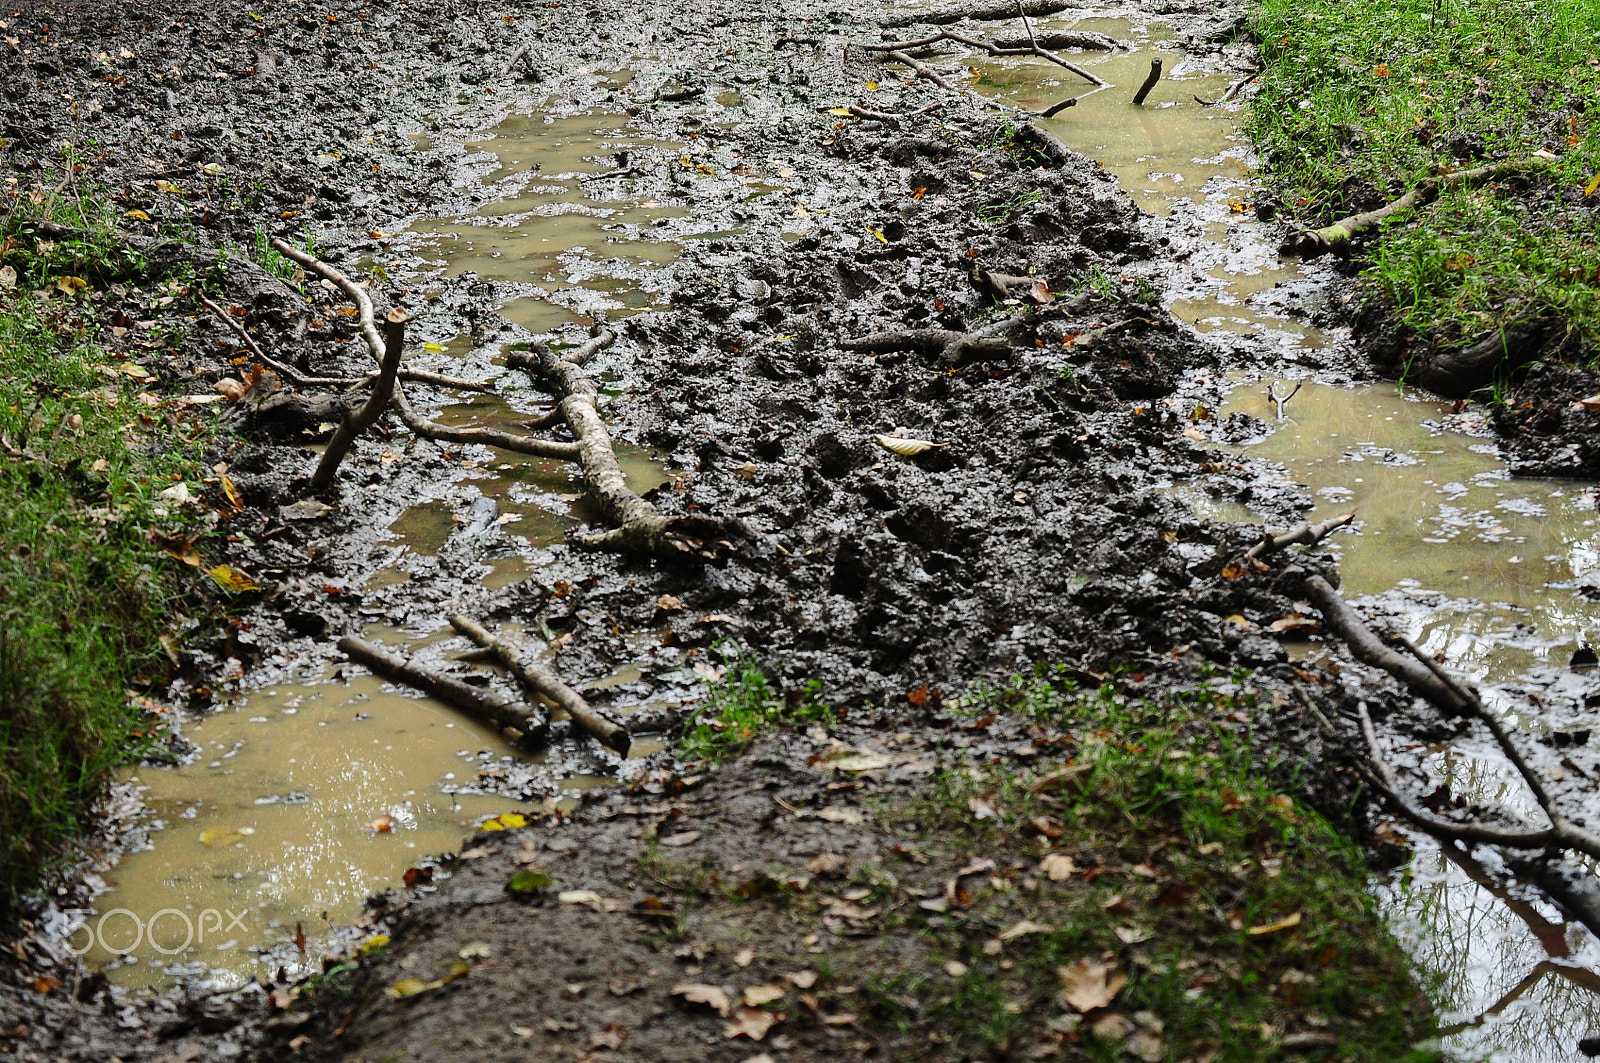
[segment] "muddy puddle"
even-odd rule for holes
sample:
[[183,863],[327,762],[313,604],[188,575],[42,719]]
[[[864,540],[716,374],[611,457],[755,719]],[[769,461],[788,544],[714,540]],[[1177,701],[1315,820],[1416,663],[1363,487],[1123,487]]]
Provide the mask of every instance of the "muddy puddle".
[[[1110,83],[1101,89],[1042,59],[976,59],[975,91],[1035,113],[1071,97],[1077,104],[1040,123],[1069,146],[1089,156],[1115,177],[1140,208],[1164,220],[1162,244],[1170,249],[1156,265],[1169,292],[1167,309],[1201,333],[1218,332],[1263,339],[1289,358],[1325,345],[1325,337],[1298,320],[1293,300],[1282,299],[1274,289],[1307,281],[1315,273],[1298,263],[1279,260],[1276,238],[1254,212],[1253,151],[1240,122],[1247,104],[1238,98],[1217,106],[1204,106],[1195,99],[1218,100],[1233,82],[1234,44],[1205,55],[1186,54],[1171,27],[1107,18],[1060,17],[1036,21],[1036,29],[1103,32],[1128,46],[1115,52],[1063,50],[1064,56]],[[1163,61],[1163,76],[1141,107],[1130,102],[1157,58]]]
[[[482,770],[519,756],[497,732],[431,700],[410,696],[366,675],[262,689],[184,727],[184,734],[202,750],[197,760],[179,769],[144,767],[129,774],[151,814],[149,847],[126,854],[105,877],[109,888],[74,941],[90,966],[103,966],[116,983],[135,989],[186,977],[234,985],[254,976],[265,983],[280,965],[292,970],[318,967],[333,928],[349,926],[361,913],[365,897],[391,887],[428,855],[456,850],[484,818],[518,809],[517,801],[468,791]],[[298,927],[308,943],[303,953],[294,945]]]
[[[1572,654],[1600,633],[1600,523],[1593,486],[1564,481],[1511,479],[1479,410],[1388,384],[1343,389],[1306,382],[1286,406],[1281,423],[1263,381],[1237,386],[1219,413],[1247,412],[1269,424],[1270,434],[1237,450],[1278,463],[1316,499],[1307,519],[1318,520],[1354,511],[1358,520],[1327,542],[1338,555],[1345,593],[1454,667],[1480,683],[1490,704],[1525,734],[1549,726],[1516,692],[1570,686]],[[1395,934],[1441,982],[1438,999],[1449,1048],[1463,1058],[1529,1061],[1570,1057],[1575,1042],[1600,1030],[1600,941],[1582,926],[1563,922],[1559,912],[1530,889],[1503,889],[1489,870],[1420,836],[1411,863],[1376,886]],[[1427,767],[1458,796],[1505,804],[1530,818],[1538,816],[1513,770],[1496,749],[1454,746],[1433,750]],[[1213,498],[1195,483],[1177,489],[1198,513],[1222,520],[1260,520],[1236,498]],[[1295,656],[1316,656],[1318,643],[1290,646]]]
[[587,110],[579,113],[514,115],[464,145],[462,164],[486,201],[468,213],[418,224],[396,242],[452,278],[469,273],[493,285],[500,314],[536,334],[652,308],[663,287],[655,273],[679,257],[682,235],[663,231],[670,220],[685,217],[688,209],[631,193],[632,182],[646,164],[680,150],[681,143],[650,134],[626,114]]

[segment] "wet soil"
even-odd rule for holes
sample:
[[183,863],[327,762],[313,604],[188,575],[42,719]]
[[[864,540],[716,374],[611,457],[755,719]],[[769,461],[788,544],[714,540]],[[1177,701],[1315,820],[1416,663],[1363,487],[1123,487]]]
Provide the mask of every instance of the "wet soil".
[[[601,359],[615,433],[663,469],[649,496],[663,512],[714,514],[736,531],[736,553],[726,564],[694,568],[573,550],[531,524],[561,495],[558,470],[543,470],[519,513],[510,456],[395,437],[363,442],[344,474],[337,510],[313,523],[285,522],[277,507],[298,500],[325,417],[290,418],[289,403],[238,412],[239,440],[218,455],[248,506],[225,523],[227,556],[274,588],[192,646],[166,697],[199,710],[216,697],[323,678],[338,637],[380,623],[427,635],[453,610],[544,634],[557,667],[607,708],[669,711],[704,695],[703,675],[737,647],[756,655],[782,693],[819,683],[842,728],[909,735],[920,750],[950,729],[941,699],[1043,662],[1066,662],[1088,683],[1116,672],[1131,693],[1191,686],[1198,671],[1251,668],[1281,697],[1301,676],[1268,626],[1298,611],[1277,573],[1224,574],[1257,529],[1198,517],[1168,489],[1205,475],[1278,525],[1312,505],[1293,481],[1184,432],[1197,405],[1215,407],[1225,371],[1281,364],[1282,338],[1199,334],[1174,315],[1170,257],[1200,249],[1205,218],[1166,223],[1130,201],[1107,170],[1030,132],[1014,112],[899,77],[848,42],[876,36],[875,11],[711,4],[689,25],[676,9],[587,3],[529,10],[410,4],[307,7],[170,7],[157,22],[33,3],[6,30],[31,39],[5,52],[10,162],[20,176],[65,136],[95,148],[83,172],[155,220],[123,223],[136,235],[181,235],[153,258],[222,286],[264,344],[316,372],[361,371],[365,354],[331,292],[292,285],[211,249],[312,222],[324,257],[369,277],[376,303],[410,308],[427,369],[495,376],[503,394],[449,416],[532,416],[540,396],[502,357],[542,329],[571,344],[598,318],[668,304],[619,322],[620,342]],[[330,1024],[269,1008],[270,980],[225,993],[193,985],[135,1001],[89,973],[48,994],[27,980],[69,966],[45,934],[32,935],[0,1005],[18,1058],[151,1059],[191,1051],[241,1059],[341,1050]],[[559,732],[542,765],[520,760],[472,782],[499,798],[551,798],[574,777],[605,773],[659,803],[690,785],[667,752],[619,760]],[[536,175],[568,174],[565,193],[508,185],[531,153],[482,131],[533,112],[605,129],[594,152],[626,152],[610,170],[585,151]],[[133,292],[104,311],[179,325],[182,342],[152,362],[198,391],[231,371],[232,337],[194,307],[156,307]],[[616,207],[584,240],[513,265],[480,231],[543,209],[573,190]],[[1301,774],[1303,794],[1351,830],[1352,780],[1309,720],[1290,707],[1241,721],[1327,770]],[[842,341],[886,330],[932,327],[977,331],[1009,341],[1009,356],[957,370],[914,353],[845,349]],[[1231,10],[1167,10],[1168,32],[1230,74]],[[441,940],[466,934],[484,888],[468,868],[418,906]],[[573,845],[594,846],[593,880],[627,878],[627,849],[600,817],[572,826]],[[644,301],[554,300],[603,254]],[[974,284],[972,269],[1040,278],[1057,296],[1043,305],[1000,302]],[[1312,695],[1335,703],[1362,691],[1388,707],[1387,684],[1320,671]],[[908,113],[937,98],[943,109],[893,125],[826,113],[855,102]],[[718,794],[764,785],[774,769],[750,758],[718,771]],[[887,452],[872,437],[896,433],[949,444],[908,460]],[[698,1019],[664,1022],[660,1053],[692,1054]],[[438,1027],[473,1022],[474,1002],[451,998]],[[552,931],[593,932],[580,913],[562,908]],[[636,957],[620,944],[605,953],[613,982]],[[676,238],[636,256],[643,226]],[[62,927],[57,909],[28,912],[29,927]],[[1394,726],[1430,725],[1396,700]],[[456,400],[418,389],[412,397],[437,410]],[[586,1008],[623,1006],[591,989]],[[1287,285],[1297,316],[1317,312]],[[362,1039],[406,1036],[379,1024]],[[1344,356],[1312,351],[1322,368]]]

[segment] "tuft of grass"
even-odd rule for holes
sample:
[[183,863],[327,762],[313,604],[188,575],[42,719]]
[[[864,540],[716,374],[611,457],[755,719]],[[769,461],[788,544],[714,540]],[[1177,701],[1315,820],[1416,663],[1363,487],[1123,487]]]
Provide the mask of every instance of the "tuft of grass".
[[[1028,770],[995,766],[944,771],[920,797],[886,817],[887,828],[921,840],[936,839],[946,857],[993,859],[992,889],[973,879],[973,898],[955,919],[908,906],[897,930],[922,936],[936,956],[959,963],[949,980],[908,969],[865,979],[874,1021],[914,1043],[933,1041],[947,1058],[1021,1058],[1055,1049],[1067,1058],[1118,1059],[1128,1052],[1150,1059],[1258,1060],[1295,1043],[1348,1060],[1437,1060],[1435,1019],[1407,957],[1385,930],[1370,894],[1362,855],[1321,817],[1280,791],[1281,774],[1238,721],[1259,710],[1237,681],[1153,701],[1123,698],[1110,687],[1081,693],[1047,671],[979,696],[980,712],[1013,712],[1065,730],[1067,759]],[[1111,963],[1126,983],[1111,1005],[1083,1016],[1061,999],[1062,971],[1084,960]],[[1002,941],[1003,931],[1025,919],[1047,928]],[[1070,858],[1073,871],[1055,879],[1041,858]],[[1061,766],[1073,770],[1058,783],[1040,782]]]
[[1404,324],[1441,342],[1458,342],[1527,318],[1558,318],[1589,342],[1600,333],[1600,192],[1589,191],[1600,170],[1594,99],[1600,88],[1600,7],[1591,0],[1548,0],[1494,4],[1475,0],[1263,0],[1251,19],[1267,67],[1248,122],[1273,178],[1300,214],[1326,221],[1388,202],[1431,173],[1547,151],[1557,156],[1528,191],[1492,186],[1448,191],[1423,211],[1397,218],[1369,251],[1364,276]]
[[741,655],[729,659],[721,678],[708,683],[709,695],[687,723],[677,750],[679,758],[686,761],[703,760],[715,763],[725,760],[746,747],[762,733],[779,727],[827,721],[832,711],[816,698],[821,685],[814,681],[780,696],[752,657]]
[[[172,566],[147,536],[153,525],[175,531],[185,509],[159,493],[185,480],[199,493],[196,459],[204,426],[185,422],[150,390],[153,376],[135,362],[117,362],[90,341],[87,306],[108,283],[136,275],[139,265],[111,235],[109,221],[74,194],[52,200],[41,186],[40,201],[7,213],[0,228],[0,265],[16,272],[16,284],[0,287],[0,714],[0,897],[31,887],[78,833],[112,766],[140,747],[151,726],[128,686],[162,677],[166,660],[160,639],[176,601]],[[31,219],[43,215],[87,233],[81,238],[45,240],[34,236]]]

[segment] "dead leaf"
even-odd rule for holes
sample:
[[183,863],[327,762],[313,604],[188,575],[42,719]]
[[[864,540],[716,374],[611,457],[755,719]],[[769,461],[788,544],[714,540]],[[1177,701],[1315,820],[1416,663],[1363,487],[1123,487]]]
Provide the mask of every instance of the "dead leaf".
[[731,1004],[726,994],[720,987],[708,984],[684,983],[672,987],[671,995],[682,996],[689,1003],[705,1004],[725,1018],[731,1014]]
[[995,817],[998,811],[987,796],[975,795],[967,798],[967,805],[976,820],[983,820]]
[[833,898],[828,900],[824,908],[824,915],[838,918],[842,918],[852,922],[864,922],[876,917],[879,913],[879,909],[863,907],[851,901],[838,898]]
[[1058,968],[1062,989],[1060,994],[1062,1001],[1082,1013],[1109,1006],[1127,982],[1126,975],[1120,972],[1114,959],[1095,959],[1083,958],[1069,966]]
[[877,444],[894,454],[905,457],[914,457],[933,449],[948,446],[948,443],[937,443],[925,440],[898,437],[876,434],[872,437]]
[[249,389],[242,381],[232,377],[226,377],[221,379],[214,385],[214,389],[230,402],[239,402]]
[[1134,914],[1134,909],[1125,899],[1123,895],[1119,893],[1103,904],[1101,908],[1109,914],[1126,917]]
[[784,975],[788,980],[799,989],[809,989],[817,982],[818,976],[816,972],[808,970],[802,970]]
[[388,987],[388,993],[393,997],[402,998],[418,994],[438,986],[434,983],[430,983],[414,977],[400,980]]
[[242,840],[245,836],[243,832],[234,827],[226,825],[217,825],[208,828],[201,832],[199,839],[201,843],[213,847],[221,848],[230,846]]
[[742,995],[744,1004],[749,1007],[759,1007],[782,999],[786,992],[782,987],[775,984],[764,984],[745,988]]
[[1064,854],[1056,853],[1051,853],[1040,862],[1040,871],[1049,877],[1053,881],[1064,881],[1077,870],[1073,860]]
[[946,962],[943,966],[944,971],[952,978],[958,978],[964,975],[969,970],[968,966],[956,960],[953,959]]
[[8,288],[13,287],[17,284],[18,278],[16,270],[9,265],[0,267],[0,287],[4,287]]
[[840,871],[845,865],[845,860],[840,856],[831,852],[824,852],[812,857],[807,864],[807,870],[814,874],[825,875],[831,875]]
[[1075,763],[1050,771],[1033,782],[1028,788],[1031,793],[1039,793],[1052,789],[1063,788],[1081,791],[1084,780],[1094,769],[1093,763]]
[[733,963],[740,968],[748,967],[755,957],[755,954],[753,950],[746,948],[737,953],[733,958]]
[[676,597],[670,594],[661,594],[656,601],[656,608],[658,612],[674,612],[683,611],[685,607],[681,601]]
[[559,892],[558,897],[559,902],[565,904],[580,904],[588,906],[597,911],[601,910],[603,906],[603,901],[600,895],[592,890],[572,890]]
[[698,830],[691,830],[673,834],[660,840],[661,845],[669,847],[681,847],[689,845],[696,841],[702,836],[702,832]]
[[1022,919],[999,935],[999,941],[1009,941],[1019,937],[1041,933],[1049,932],[1052,928],[1030,920]]
[[1274,933],[1300,925],[1302,921],[1302,913],[1298,912],[1270,923],[1251,927],[1245,932],[1250,936],[1262,936]]
[[279,517],[284,520],[291,521],[311,520],[319,518],[333,511],[334,507],[325,504],[315,499],[304,499],[291,505],[280,505],[278,509]]
[[864,824],[865,820],[863,813],[859,810],[852,808],[830,806],[824,808],[817,812],[817,818],[830,822],[853,826],[859,826]]
[[844,749],[824,756],[815,761],[815,765],[824,771],[863,772],[882,769],[892,765],[890,758],[882,754],[864,750]]
[[393,819],[391,815],[386,814],[378,817],[367,825],[368,828],[378,833],[391,833],[393,830]]
[[1053,303],[1056,297],[1045,282],[1041,279],[1035,279],[1030,283],[1029,298],[1035,303],[1041,306]]
[[590,1036],[589,1047],[599,1049],[619,1049],[626,1040],[626,1032],[620,1023],[614,1022],[601,1029],[592,1032]]
[[219,565],[207,571],[219,587],[226,591],[237,593],[262,590],[263,586],[241,570],[227,565]]
[[731,1039],[744,1036],[759,1042],[779,1020],[777,1016],[769,1012],[753,1008],[739,1008],[735,1020],[724,1027],[724,1038]]

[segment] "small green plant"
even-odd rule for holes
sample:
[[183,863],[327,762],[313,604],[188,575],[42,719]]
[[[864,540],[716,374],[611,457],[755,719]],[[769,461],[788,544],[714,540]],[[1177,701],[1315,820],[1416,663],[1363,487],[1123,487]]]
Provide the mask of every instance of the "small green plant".
[[747,746],[762,732],[780,726],[826,721],[831,715],[830,709],[819,701],[820,683],[813,681],[782,696],[776,693],[757,663],[751,657],[740,655],[728,660],[722,677],[709,683],[709,696],[691,718],[677,751],[680,759],[719,762]]
[[1007,200],[982,207],[977,211],[977,217],[986,224],[995,225],[1005,220],[1009,215],[1022,207],[1043,201],[1043,192],[1035,189],[1030,191],[1020,193]]

